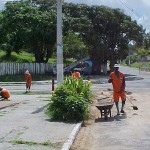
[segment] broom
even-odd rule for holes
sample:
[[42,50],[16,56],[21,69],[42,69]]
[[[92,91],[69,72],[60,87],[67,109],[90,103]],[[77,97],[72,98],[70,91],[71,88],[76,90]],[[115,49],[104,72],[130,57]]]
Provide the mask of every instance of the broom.
[[[132,106],[134,110],[138,110],[138,107],[134,105],[132,101],[126,96],[126,97],[128,100],[128,102],[129,100],[132,105],[131,108]],[[118,87],[118,86],[114,81],[113,83]]]
[[131,108],[132,106],[134,110],[138,110],[138,107],[134,105],[132,101],[126,96],[126,97],[130,102],[132,104]]

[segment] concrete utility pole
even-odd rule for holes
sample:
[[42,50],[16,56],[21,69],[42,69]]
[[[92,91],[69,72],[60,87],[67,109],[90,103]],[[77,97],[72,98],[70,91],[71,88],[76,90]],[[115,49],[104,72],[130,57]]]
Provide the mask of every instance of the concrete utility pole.
[[57,0],[57,85],[61,84],[63,81],[64,76],[63,73],[63,53],[62,38],[62,0]]

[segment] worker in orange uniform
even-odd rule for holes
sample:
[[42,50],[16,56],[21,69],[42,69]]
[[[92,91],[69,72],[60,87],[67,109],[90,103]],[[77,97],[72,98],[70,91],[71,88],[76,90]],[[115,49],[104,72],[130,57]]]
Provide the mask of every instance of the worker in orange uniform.
[[10,94],[9,91],[2,87],[0,87],[0,94],[1,98],[6,99],[10,98]]
[[25,72],[26,88],[26,92],[30,91],[32,80],[32,78],[30,73],[27,69]]
[[121,98],[122,102],[121,113],[124,113],[124,107],[126,99],[125,88],[125,78],[123,73],[119,71],[119,66],[120,65],[116,64],[114,66],[114,71],[110,73],[109,79],[108,82],[111,83],[112,83],[114,93],[113,91],[113,98],[116,105],[117,113],[117,115],[120,115],[119,110],[119,98]]
[[72,74],[72,79],[79,79],[81,76],[79,71],[75,68],[73,73]]

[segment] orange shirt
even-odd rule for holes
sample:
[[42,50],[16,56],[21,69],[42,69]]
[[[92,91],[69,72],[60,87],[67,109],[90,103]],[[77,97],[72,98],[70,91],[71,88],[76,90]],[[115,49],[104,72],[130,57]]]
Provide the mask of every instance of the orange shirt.
[[2,92],[2,97],[7,99],[10,98],[10,94],[8,90],[4,89],[2,89],[1,94]]
[[74,72],[72,75],[72,79],[79,79],[80,77],[80,73],[78,72]]
[[25,73],[26,84],[29,88],[31,86],[32,78],[30,73],[26,74]]
[[123,87],[124,90],[125,86],[124,74],[120,72],[117,73],[119,73],[119,77],[116,76],[114,72],[113,71],[110,75],[110,77],[112,80],[112,84],[114,92],[119,92],[122,87]]

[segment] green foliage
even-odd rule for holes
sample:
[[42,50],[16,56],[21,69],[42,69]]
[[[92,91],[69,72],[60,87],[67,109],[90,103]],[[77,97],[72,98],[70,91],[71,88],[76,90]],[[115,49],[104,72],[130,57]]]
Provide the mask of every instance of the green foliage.
[[[78,60],[81,49],[84,54],[90,55],[93,62],[94,69],[101,71],[100,64],[108,60],[112,63],[118,59],[124,59],[128,54],[128,41],[132,40],[136,42],[139,46],[143,40],[143,36],[144,32],[142,26],[137,25],[136,21],[132,21],[131,17],[124,14],[122,10],[118,9],[113,9],[108,7],[102,6],[94,6],[82,5],[70,3],[64,3],[63,8],[63,28],[64,58],[71,56],[69,55],[75,56]],[[24,48],[29,50],[34,54],[36,62],[43,62],[47,63],[50,57],[54,54],[56,45],[56,10],[54,5],[55,1],[40,0],[26,1],[20,0],[22,1],[13,1],[5,3],[5,9],[0,15],[0,28],[1,34],[0,41],[0,45],[3,45],[4,50],[7,52],[7,55],[11,55],[12,51],[15,51],[16,53],[20,53],[20,49]],[[149,34],[145,39],[145,47],[148,48],[149,46]],[[74,34],[79,33],[79,37]],[[114,48],[117,47],[117,50]]]
[[11,2],[7,2],[5,6],[5,10],[2,12],[3,16],[2,23],[2,33],[3,39],[2,44],[5,45],[3,48],[7,53],[7,55],[11,55],[12,50],[18,53],[19,53],[22,48],[30,49],[30,51],[34,54],[36,63],[37,62],[45,62],[47,63],[49,59],[53,52],[56,40],[56,28],[55,21],[56,17],[55,13],[53,9],[49,9],[49,11],[41,9],[40,9],[39,5],[34,4],[34,7],[30,2],[24,1],[13,1]]
[[24,141],[21,139],[18,140],[14,140],[10,142],[15,145],[18,144],[31,145],[29,146],[36,145],[41,145],[45,146],[56,147],[57,145],[57,143],[52,143],[48,141],[47,141],[40,143],[35,142],[31,141]]
[[62,84],[57,87],[52,95],[50,103],[48,105],[47,109],[47,113],[54,119],[60,121],[65,121],[69,122],[80,121],[88,118],[89,116],[89,103],[91,102],[90,99],[90,82],[86,81],[82,81],[84,80],[81,78],[77,80],[72,80],[72,78],[71,77],[67,77]]
[[[135,52],[134,54],[130,55],[130,59],[131,63],[133,63],[137,61],[138,61],[139,57]],[[127,56],[125,60],[125,62],[128,66],[129,64],[129,56]]]
[[[123,11],[119,9],[114,9],[109,7],[103,6],[95,6],[68,4],[67,8],[67,4],[63,7],[65,7],[64,12],[66,18],[65,23],[66,24],[74,31],[79,33],[86,46],[89,50],[89,55],[90,55],[93,62],[93,70],[99,70],[99,74],[101,70],[100,65],[108,60],[110,60],[111,64],[115,63],[117,60],[126,58],[128,54],[128,41],[132,41],[130,40],[136,41],[137,45],[139,45],[142,41],[143,34],[144,32],[141,26],[140,26],[135,22],[137,21],[132,21],[131,17],[126,15],[125,15]],[[117,47],[117,50],[115,50],[115,47]],[[68,16],[68,20],[66,19]]]
[[143,47],[140,47],[137,52],[137,54],[141,56],[141,57],[146,56],[150,54],[150,49],[147,49]]
[[74,56],[72,57],[79,59],[80,59],[81,51],[81,49],[83,53],[85,49],[85,46],[83,42],[81,40],[80,36],[76,34],[73,32],[69,31],[67,35],[65,37],[64,35],[63,41],[64,53],[64,57],[67,58]]
[[141,69],[142,68],[142,64],[140,62],[136,63],[138,62],[131,64],[131,67],[138,68],[136,69]]
[[15,52],[11,52],[13,53],[9,56],[3,51],[1,51],[0,54],[0,62],[19,62],[17,63],[26,62],[34,62],[35,60],[33,54],[25,52],[25,51],[20,52],[20,54],[19,54]]

